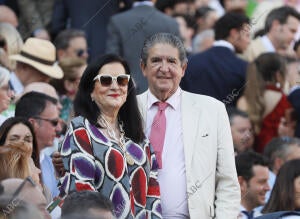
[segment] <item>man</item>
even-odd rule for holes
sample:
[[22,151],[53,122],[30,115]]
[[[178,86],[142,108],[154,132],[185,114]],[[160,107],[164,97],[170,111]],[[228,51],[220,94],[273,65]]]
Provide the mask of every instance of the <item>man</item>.
[[266,192],[270,190],[268,182],[269,175],[268,164],[266,158],[259,154],[254,152],[246,152],[236,156],[236,168],[240,186],[241,190],[242,199],[241,200],[241,210],[240,214],[238,218],[241,219],[252,219],[257,216],[261,215],[260,212],[253,210],[257,207],[265,203],[265,198]]
[[[33,180],[29,177],[25,179],[10,178],[2,181],[1,182],[1,186],[3,186],[4,190],[2,194],[1,195],[11,196],[15,195],[15,197],[11,197],[15,200],[19,199],[26,202],[31,204],[37,207],[44,216],[45,219],[49,219],[51,218],[49,214],[46,210],[47,203],[46,199],[41,190],[38,186],[36,186]],[[19,194],[15,194],[17,190],[18,191],[19,189]]]
[[[268,158],[269,160],[269,185],[271,189],[272,189],[275,183],[276,178],[276,174],[277,176],[279,170],[283,164],[290,160],[296,159],[300,159],[300,139],[296,138],[286,137],[282,137],[278,138],[273,138],[266,146],[264,150],[264,156]],[[269,199],[271,191],[266,193],[266,201]]]
[[232,13],[227,13],[217,21],[214,28],[215,34],[215,40],[213,47],[203,52],[190,57],[186,73],[181,83],[182,89],[193,93],[208,95],[215,98],[227,104],[227,106],[235,106],[238,97],[240,96],[245,85],[245,78],[247,63],[243,60],[237,57],[236,53],[241,53],[246,49],[250,41],[250,34],[247,28],[249,24],[249,20],[245,15]]
[[[163,218],[187,218],[196,219],[201,218],[236,219],[240,200],[240,191],[235,170],[233,146],[229,123],[225,108],[221,102],[209,97],[192,94],[181,90],[179,84],[187,66],[187,60],[183,44],[176,36],[166,33],[160,33],[152,36],[145,41],[141,56],[141,69],[149,84],[149,90],[137,97],[142,115],[145,120],[145,132],[154,148],[160,167],[158,177],[160,185]],[[161,141],[154,135],[156,127],[163,126],[161,121],[165,121],[165,129],[161,131],[165,133],[165,138]],[[164,120],[157,120],[155,114],[160,114],[163,109],[158,112],[157,101],[159,106],[166,105]]]
[[87,61],[88,57],[88,53],[86,36],[84,31],[80,30],[72,29],[66,29],[68,30],[64,30],[58,34],[54,42],[55,47],[56,45],[57,53],[57,57],[58,61],[60,61],[65,58],[73,58],[77,57]]
[[10,56],[10,59],[17,61],[16,71],[11,76],[10,82],[14,90],[16,95],[18,95],[23,92],[25,86],[33,82],[44,82],[48,83],[51,78],[59,79],[63,77],[63,73],[61,69],[56,62],[56,50],[54,45],[50,41],[34,38],[28,38],[22,48],[20,54]]
[[166,32],[173,33],[179,36],[179,30],[176,21],[172,18],[162,13],[153,7],[153,3],[150,1],[137,1],[133,4],[133,8],[123,13],[112,16],[108,25],[108,34],[106,46],[106,53],[114,53],[124,57],[129,64],[130,70],[137,87],[137,93],[144,92],[147,88],[147,82],[141,72],[139,64],[140,52],[142,48],[144,40],[148,37],[159,32]]
[[250,120],[247,114],[246,113],[235,108],[227,108],[227,111],[229,118],[230,123],[233,142],[236,155],[249,150],[252,150],[254,142],[253,128]]
[[273,9],[268,15],[265,22],[265,36],[259,37],[252,41],[247,49],[243,54],[244,58],[248,61],[252,61],[262,53],[271,52],[276,52],[282,54],[288,54],[288,50],[291,43],[294,39],[295,35],[297,32],[299,26],[300,14],[293,8],[286,6],[284,6],[279,8]]
[[[59,120],[59,111],[57,105],[57,99],[54,98],[42,93],[36,92],[29,92],[22,96],[19,100],[16,105],[15,116],[25,117],[32,125],[36,136],[38,149],[40,152],[47,147],[52,146],[54,142],[55,137],[61,130],[61,126]],[[58,195],[57,181],[55,177],[54,170],[51,160],[50,156],[44,153],[40,153],[40,161],[43,181],[46,186],[50,189],[51,193],[54,197]]]
[[71,214],[82,214],[87,216],[91,216],[97,218],[113,219],[113,206],[112,202],[100,193],[99,192],[91,191],[81,191],[79,192],[73,192],[68,195],[65,199],[61,210],[61,216],[63,217],[67,216]]

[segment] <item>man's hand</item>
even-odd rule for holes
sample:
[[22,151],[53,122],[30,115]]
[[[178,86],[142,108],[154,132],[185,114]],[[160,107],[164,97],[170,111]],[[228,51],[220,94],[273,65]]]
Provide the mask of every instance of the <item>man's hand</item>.
[[57,152],[54,152],[52,155],[52,162],[56,171],[58,177],[62,177],[64,175],[65,171],[62,159],[60,154],[57,150]]

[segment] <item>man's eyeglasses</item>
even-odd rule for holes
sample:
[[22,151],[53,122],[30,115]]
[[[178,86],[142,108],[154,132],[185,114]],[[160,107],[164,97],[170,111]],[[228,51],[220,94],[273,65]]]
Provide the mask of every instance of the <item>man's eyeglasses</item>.
[[26,177],[20,185],[13,194],[11,199],[9,203],[13,202],[18,196],[21,192],[25,186],[26,182],[29,182],[34,188],[36,185],[33,179],[29,176],[30,177]]
[[36,116],[32,118],[34,118],[35,119],[47,121],[51,123],[53,127],[56,127],[58,125],[59,121],[59,119],[49,119]]
[[117,82],[119,86],[125,86],[129,83],[130,75],[124,74],[125,75],[120,75],[116,77],[115,77],[108,75],[98,75],[92,80],[99,80],[102,86],[109,86],[115,81]]

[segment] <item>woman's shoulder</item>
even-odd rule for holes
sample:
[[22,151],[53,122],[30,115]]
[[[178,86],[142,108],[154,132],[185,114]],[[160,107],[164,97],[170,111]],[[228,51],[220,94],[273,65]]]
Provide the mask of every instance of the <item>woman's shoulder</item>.
[[83,125],[84,124],[86,119],[85,118],[81,116],[76,116],[78,117],[74,117],[71,121],[72,125],[78,125],[82,124]]

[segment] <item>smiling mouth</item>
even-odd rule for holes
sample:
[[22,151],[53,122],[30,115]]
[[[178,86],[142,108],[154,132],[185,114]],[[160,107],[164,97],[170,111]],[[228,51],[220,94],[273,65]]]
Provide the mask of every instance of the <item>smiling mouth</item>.
[[108,95],[115,98],[121,96],[118,94],[110,94],[112,95]]

